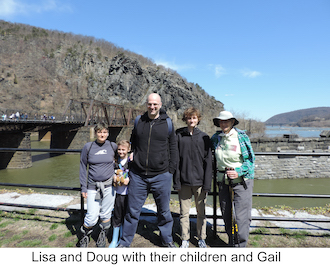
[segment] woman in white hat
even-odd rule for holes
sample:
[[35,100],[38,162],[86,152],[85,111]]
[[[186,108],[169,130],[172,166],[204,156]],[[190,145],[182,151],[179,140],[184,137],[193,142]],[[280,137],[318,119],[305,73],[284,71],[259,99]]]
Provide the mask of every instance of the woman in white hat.
[[221,131],[217,131],[211,138],[212,149],[214,150],[217,168],[217,179],[219,186],[219,191],[220,205],[225,225],[225,229],[229,239],[229,245],[239,247],[246,247],[248,239],[251,220],[252,196],[254,173],[254,166],[255,156],[249,138],[245,132],[234,127],[240,122],[228,111],[222,111],[218,117],[212,119],[215,126],[220,127]]

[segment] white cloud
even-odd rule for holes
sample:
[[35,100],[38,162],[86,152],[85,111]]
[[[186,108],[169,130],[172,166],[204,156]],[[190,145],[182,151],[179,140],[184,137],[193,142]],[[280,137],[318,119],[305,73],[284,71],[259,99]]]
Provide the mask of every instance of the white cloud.
[[226,70],[220,65],[216,65],[215,68],[215,76],[218,78],[226,74]]
[[212,71],[213,69],[214,75],[215,73],[216,78],[218,78],[226,74],[227,74],[226,69],[221,66],[222,65],[216,64],[218,65],[210,64],[208,66]]
[[246,70],[242,70],[241,72],[244,77],[253,78],[257,78],[255,77],[261,76],[261,73],[257,71],[253,71],[245,69]]
[[67,4],[63,4],[56,0],[43,0],[37,3],[26,3],[25,1],[17,0],[0,0],[0,17],[6,18],[10,18],[19,15],[29,15],[37,13],[41,13],[51,11],[57,11],[64,12],[71,11],[71,7]]
[[2,16],[6,17],[10,16],[14,14],[15,14],[18,10],[20,14],[21,13],[21,9],[19,4],[17,1],[13,0],[0,0],[0,16]]

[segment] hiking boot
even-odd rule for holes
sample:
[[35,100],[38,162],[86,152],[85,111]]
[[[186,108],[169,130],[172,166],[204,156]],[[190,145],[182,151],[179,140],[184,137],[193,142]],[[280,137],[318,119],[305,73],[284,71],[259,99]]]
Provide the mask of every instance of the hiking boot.
[[99,225],[101,229],[100,233],[97,240],[96,245],[98,247],[105,247],[106,245],[106,236],[110,227],[110,220],[106,222],[101,222]]
[[92,228],[86,228],[83,224],[80,229],[83,234],[82,238],[79,241],[79,247],[86,248],[87,248],[89,243],[90,237],[90,235],[92,232],[93,231]]
[[85,235],[79,240],[79,247],[83,248],[87,248],[89,243],[89,236]]
[[101,230],[97,240],[96,245],[98,247],[105,247],[106,245],[106,230]]

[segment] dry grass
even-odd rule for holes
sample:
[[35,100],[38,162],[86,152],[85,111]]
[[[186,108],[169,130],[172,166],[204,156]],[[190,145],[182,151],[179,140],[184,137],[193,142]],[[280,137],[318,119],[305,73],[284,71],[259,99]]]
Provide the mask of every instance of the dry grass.
[[[41,210],[29,209],[31,210],[11,212],[0,211],[0,247],[76,247],[79,236],[79,230],[81,223],[79,213],[71,213],[60,211]],[[264,222],[261,226],[251,231],[249,241],[248,247],[330,247],[330,234],[326,234],[312,233],[304,231],[293,231],[272,226],[269,222]],[[157,225],[156,217],[149,217],[147,218],[141,218],[137,231],[131,246],[134,247],[161,247],[161,242]],[[226,247],[227,237],[223,230],[223,227],[218,227],[216,235],[214,237],[212,227],[208,225],[206,243],[211,247]],[[180,235],[180,227],[178,218],[174,218],[173,234],[174,240],[177,246],[181,244]],[[95,241],[99,232],[96,230],[92,235],[90,247],[95,247]],[[178,204],[172,201],[171,205],[172,211],[177,213],[178,209]],[[196,227],[195,222],[191,222],[191,231],[192,235],[196,235]],[[197,239],[192,236],[190,248],[197,246]],[[111,229],[107,239],[111,241]]]
[[[0,247],[76,247],[80,233],[81,220],[79,212],[71,212],[29,209],[28,210],[12,211],[0,211]],[[260,222],[257,228],[251,230],[248,247],[330,247],[330,232],[327,234],[317,232],[290,230],[276,227],[269,222]],[[161,242],[157,225],[157,218],[155,217],[141,217],[136,234],[130,247],[161,247]],[[226,247],[228,240],[227,236],[224,232],[223,226],[218,226],[215,236],[212,227],[210,224],[207,228],[207,237],[206,242],[209,247]],[[308,208],[302,209],[312,214],[322,214],[330,217],[330,205],[324,207]],[[173,228],[173,238],[176,245],[179,246],[181,242],[180,237],[180,228],[179,219],[175,216]],[[278,210],[285,210],[293,212],[298,210],[283,206],[276,207],[263,207],[258,210],[270,214],[274,214]],[[191,221],[191,242],[190,247],[198,246],[196,236],[196,224],[194,220]],[[179,213],[179,202],[171,199],[170,206],[172,213]],[[96,247],[95,243],[100,230],[96,229],[92,236],[89,247]],[[155,202],[151,199],[147,199],[146,204],[152,204]],[[111,242],[112,235],[111,229],[108,236],[108,241]],[[79,203],[79,198],[76,198],[72,204]],[[6,192],[6,190],[0,190],[0,192]],[[26,193],[34,192],[30,190]]]

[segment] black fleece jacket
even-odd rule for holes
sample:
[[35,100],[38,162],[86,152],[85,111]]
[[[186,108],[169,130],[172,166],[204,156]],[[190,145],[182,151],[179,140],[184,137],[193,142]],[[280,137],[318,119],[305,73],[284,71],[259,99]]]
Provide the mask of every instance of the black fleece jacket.
[[168,131],[168,125],[166,119],[168,116],[162,108],[160,111],[160,116],[156,119],[150,119],[147,112],[142,115],[132,132],[131,137],[131,146],[134,154],[131,166],[132,172],[142,175],[154,176],[162,173],[169,172],[173,174],[176,168],[177,154],[177,146],[175,133],[173,125],[171,135]]
[[210,138],[207,134],[201,131],[196,127],[191,135],[188,131],[188,127],[184,127],[177,130],[176,132],[177,136],[178,150],[178,160],[177,167],[176,171],[174,175],[174,190],[181,190],[181,185],[196,186],[202,186],[203,190],[207,192],[211,190],[212,174],[212,156]]

